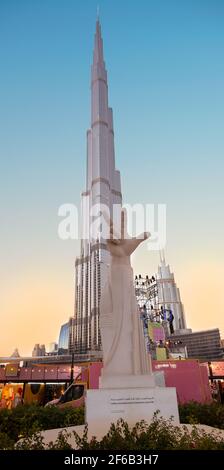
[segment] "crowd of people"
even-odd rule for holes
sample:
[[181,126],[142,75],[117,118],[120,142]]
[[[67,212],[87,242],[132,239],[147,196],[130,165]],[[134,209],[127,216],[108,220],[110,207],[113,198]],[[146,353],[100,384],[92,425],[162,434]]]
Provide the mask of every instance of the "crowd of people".
[[23,396],[23,391],[22,387],[14,387],[9,385],[0,389],[0,408],[4,408],[11,409],[17,407],[18,405],[23,403],[23,399],[22,394]]

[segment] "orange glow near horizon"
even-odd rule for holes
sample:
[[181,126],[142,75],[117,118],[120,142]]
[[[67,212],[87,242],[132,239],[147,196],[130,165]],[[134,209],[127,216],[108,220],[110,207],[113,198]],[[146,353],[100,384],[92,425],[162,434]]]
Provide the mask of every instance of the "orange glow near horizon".
[[[21,355],[31,355],[35,342],[47,345],[53,341],[58,341],[59,330],[62,323],[67,321],[73,313],[74,290],[73,279],[63,273],[57,275],[50,273],[44,275],[37,272],[15,279],[12,284],[5,286],[4,295],[1,299],[1,310],[4,314],[1,319],[1,331],[0,352],[1,356],[11,355],[13,351],[17,346]],[[197,264],[189,262],[184,266],[175,268],[171,265],[175,275],[175,279],[180,291],[185,310],[187,325],[195,331],[219,327],[222,336],[224,331],[223,311],[224,307],[224,299],[222,295],[223,277],[223,269],[221,264],[201,262]]]
[[4,291],[4,296],[1,300],[1,309],[4,313],[1,319],[1,329],[0,356],[4,356],[11,355],[16,347],[18,348],[20,355],[31,355],[35,343],[45,344],[47,347],[50,342],[58,341],[59,330],[62,323],[67,321],[69,317],[73,314],[73,284],[65,279],[57,277],[51,273],[49,276],[30,274],[29,278],[17,279],[17,285],[8,286]]

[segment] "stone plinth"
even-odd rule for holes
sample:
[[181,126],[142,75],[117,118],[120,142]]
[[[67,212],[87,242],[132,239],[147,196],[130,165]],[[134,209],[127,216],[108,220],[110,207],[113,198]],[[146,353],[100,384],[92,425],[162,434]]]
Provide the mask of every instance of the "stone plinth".
[[172,387],[151,387],[146,388],[120,388],[92,390],[87,390],[86,401],[86,422],[88,423],[89,435],[95,435],[99,437],[107,433],[111,424],[116,422],[121,418],[133,427],[139,421],[144,420],[149,423],[152,419],[155,412],[159,410],[161,416],[165,419],[169,419],[172,415],[174,418],[174,423],[179,424],[179,417],[176,394],[176,389]]
[[135,388],[136,386],[139,388],[143,388],[154,387],[155,385],[155,381],[154,374],[146,375],[148,374],[136,375],[113,375],[107,376],[102,373],[104,371],[101,371],[101,376],[99,379],[99,388],[102,389],[122,389]]

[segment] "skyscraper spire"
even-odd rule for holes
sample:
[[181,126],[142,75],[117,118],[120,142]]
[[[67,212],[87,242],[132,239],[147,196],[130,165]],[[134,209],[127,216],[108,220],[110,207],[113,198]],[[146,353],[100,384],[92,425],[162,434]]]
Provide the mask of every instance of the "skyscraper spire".
[[103,56],[103,43],[101,33],[101,28],[99,20],[97,18],[96,24],[96,28],[94,46],[93,59],[91,79],[91,92],[92,96],[91,103],[92,114],[91,121],[91,127],[100,122],[107,126],[108,122],[108,97],[107,74],[105,64]]
[[100,7],[98,3],[97,8],[97,20],[99,20]]
[[159,252],[160,258],[160,262],[162,266],[165,266],[166,264],[165,257],[165,253],[164,249],[160,249]]
[[95,39],[94,54],[94,58],[93,65],[95,65],[103,63],[104,67],[105,66],[103,58],[103,43],[101,33],[101,27],[99,18],[97,18],[96,25]]

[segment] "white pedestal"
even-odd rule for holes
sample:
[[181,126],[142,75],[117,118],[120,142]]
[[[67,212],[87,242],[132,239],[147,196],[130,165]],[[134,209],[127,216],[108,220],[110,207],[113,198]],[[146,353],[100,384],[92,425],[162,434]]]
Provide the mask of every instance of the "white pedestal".
[[154,414],[158,409],[163,418],[168,419],[173,415],[175,424],[179,424],[179,417],[176,393],[176,389],[172,387],[154,387],[150,388],[130,388],[110,389],[88,390],[86,397],[86,421],[88,424],[89,436],[94,436],[100,437],[108,432],[111,424],[121,418],[133,427],[139,421],[144,420],[149,423],[152,419]]
[[99,389],[122,389],[137,388],[150,388],[155,387],[155,379],[154,374],[134,375],[116,375],[104,376],[101,371],[101,375],[99,379]]

